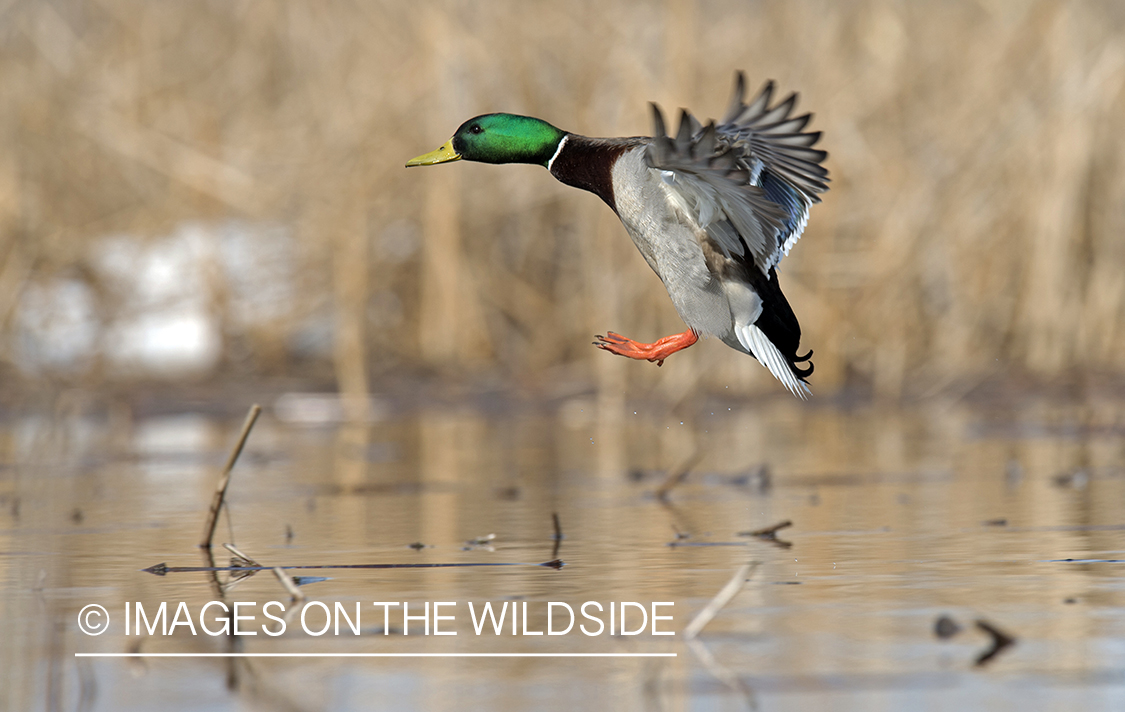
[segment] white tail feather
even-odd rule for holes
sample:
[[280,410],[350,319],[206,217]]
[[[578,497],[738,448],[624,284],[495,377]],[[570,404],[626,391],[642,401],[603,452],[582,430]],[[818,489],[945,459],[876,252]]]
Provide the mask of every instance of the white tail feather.
[[789,364],[776,347],[760,329],[754,325],[746,325],[736,324],[734,329],[735,333],[741,344],[751,352],[771,373],[778,380],[795,396],[804,399],[811,393],[806,383],[799,380]]

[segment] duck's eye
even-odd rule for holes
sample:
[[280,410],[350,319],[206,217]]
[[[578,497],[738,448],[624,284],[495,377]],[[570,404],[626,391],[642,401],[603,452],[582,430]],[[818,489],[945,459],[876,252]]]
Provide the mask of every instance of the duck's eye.
[[479,134],[483,132],[482,126],[478,125],[474,125],[470,128],[470,132],[474,134]]

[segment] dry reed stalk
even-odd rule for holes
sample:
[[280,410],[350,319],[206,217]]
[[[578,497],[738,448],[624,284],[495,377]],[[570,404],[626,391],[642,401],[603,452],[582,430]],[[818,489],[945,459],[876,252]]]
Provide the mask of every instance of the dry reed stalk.
[[239,436],[223,469],[215,491],[203,533],[203,538],[200,543],[201,548],[211,548],[214,534],[219,514],[225,502],[225,495],[230,482],[231,472],[241,453],[252,428],[261,413],[261,407],[257,404],[253,404],[246,417]]

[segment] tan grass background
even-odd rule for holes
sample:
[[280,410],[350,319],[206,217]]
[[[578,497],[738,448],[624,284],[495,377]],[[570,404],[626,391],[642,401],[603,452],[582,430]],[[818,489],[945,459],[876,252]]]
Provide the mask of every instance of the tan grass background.
[[[669,0],[665,2],[156,2],[93,0],[86,2],[10,2],[0,14],[0,379],[94,383],[128,380],[139,373],[110,368],[102,357],[116,321],[130,313],[129,293],[99,269],[98,255],[109,238],[158,242],[182,227],[264,226],[283,237],[294,266],[284,279],[293,296],[263,319],[239,319],[231,301],[273,256],[268,246],[238,270],[209,269],[205,297],[221,334],[221,358],[195,377],[328,374],[348,393],[367,390],[370,380],[410,371],[533,384],[575,375],[616,391],[655,388],[674,396],[696,389],[741,393],[779,390],[766,371],[717,342],[704,342],[658,368],[611,357],[590,347],[591,335],[610,329],[647,341],[683,329],[666,296],[610,211],[594,197],[558,184],[542,168],[458,164],[405,171],[404,160],[439,146],[465,118],[494,110],[530,114],[586,135],[647,135],[650,99],[669,109],[688,107],[704,118],[724,111],[734,70],[744,69],[752,86],[773,77],[783,90],[798,90],[830,155],[832,189],[814,210],[806,235],[782,265],[782,283],[816,355],[815,393],[859,382],[888,397],[1008,372],[1056,375],[1125,371],[1125,5],[1114,1],[764,2]],[[33,291],[60,280],[84,284],[94,303],[88,353],[59,369],[28,356],[21,312]],[[324,348],[295,348],[300,333]]]

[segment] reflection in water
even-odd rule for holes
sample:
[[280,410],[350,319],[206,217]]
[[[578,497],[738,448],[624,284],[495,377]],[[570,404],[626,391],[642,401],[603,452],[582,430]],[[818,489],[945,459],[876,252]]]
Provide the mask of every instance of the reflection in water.
[[[267,411],[251,435],[228,492],[231,521],[220,520],[217,536],[265,565],[548,561],[556,545],[566,567],[332,570],[300,589],[310,600],[364,611],[361,635],[307,635],[291,609],[284,635],[210,636],[179,627],[172,636],[124,636],[123,605],[185,602],[195,616],[208,600],[258,603],[291,600],[276,578],[265,573],[225,586],[207,573],[154,576],[140,570],[156,564],[199,566],[198,539],[214,483],[239,423],[187,416],[140,421],[121,434],[99,419],[16,420],[0,431],[0,625],[8,642],[0,651],[9,709],[234,709],[245,702],[286,709],[423,709],[743,709],[753,688],[761,709],[1010,708],[1039,703],[1072,709],[1125,709],[1125,592],[1120,561],[1125,558],[1125,406],[1109,401],[1077,405],[1035,402],[1011,410],[941,401],[893,411],[783,401],[682,403],[670,409],[581,396],[557,405],[460,403],[355,425],[286,424]],[[577,612],[586,601],[610,604],[672,602],[674,635],[517,635],[475,634],[468,606],[513,604],[528,631],[547,631],[549,602],[566,602]],[[250,652],[386,653],[675,652],[676,658],[74,659],[79,652],[218,652],[241,649]],[[754,574],[698,635],[706,655],[689,653],[683,629],[742,565],[755,562]],[[417,635],[423,621],[403,621],[434,602],[452,602],[451,636]],[[971,623],[982,618],[1019,639],[980,671],[972,666],[991,641]],[[88,602],[105,605],[113,622],[107,634],[93,637],[78,632],[75,616]],[[663,502],[654,495],[672,468],[694,462]],[[947,641],[932,633],[943,613],[962,623]],[[782,544],[752,533],[789,520]],[[227,551],[216,548],[216,565],[227,564]],[[374,601],[394,602],[386,618]],[[555,540],[555,512],[564,538]]]

